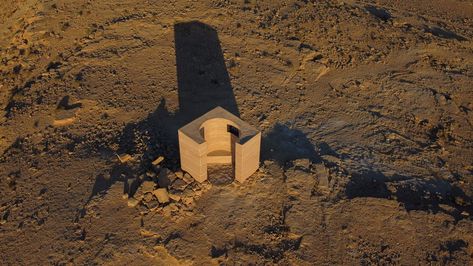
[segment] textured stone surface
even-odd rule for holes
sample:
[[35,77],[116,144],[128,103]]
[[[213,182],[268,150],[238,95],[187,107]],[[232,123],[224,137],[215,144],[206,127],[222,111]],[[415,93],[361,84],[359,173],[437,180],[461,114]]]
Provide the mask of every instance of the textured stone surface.
[[155,190],[154,189],[153,193],[156,197],[160,203],[168,203],[169,201],[169,196],[167,190],[168,189],[163,188],[159,188]]

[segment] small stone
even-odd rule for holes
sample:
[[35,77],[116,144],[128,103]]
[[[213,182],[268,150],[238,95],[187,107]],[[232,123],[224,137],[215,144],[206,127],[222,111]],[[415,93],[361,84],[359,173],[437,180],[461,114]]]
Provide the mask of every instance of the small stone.
[[146,174],[147,177],[152,178],[156,177],[156,173],[152,171],[147,171]]
[[175,204],[169,204],[170,208],[172,212],[176,212],[179,211],[179,207]]
[[171,183],[175,181],[175,180],[179,178],[173,173],[174,172],[169,171],[167,176],[170,182]]
[[136,207],[139,203],[139,201],[137,199],[133,198],[128,198],[128,199],[127,203],[129,207]]
[[152,163],[152,165],[156,166],[160,164],[164,159],[164,158],[163,156],[159,156],[159,157],[155,159]]
[[181,200],[181,196],[174,194],[169,194],[169,198],[176,202],[179,202]]
[[176,171],[175,173],[176,177],[182,179],[184,174],[183,173],[182,171]]
[[137,208],[139,211],[141,215],[143,215],[147,213],[149,213],[150,210],[149,209],[145,204],[139,204],[137,207]]
[[[76,118],[75,117],[71,117],[69,118],[59,119],[55,119],[53,122],[53,126],[61,127],[62,126],[66,126],[71,124],[75,122]],[[124,163],[123,161],[122,163]],[[120,160],[120,157],[119,158]]]
[[146,206],[150,209],[154,209],[158,207],[159,207],[159,202],[153,197],[154,198],[150,201],[146,203]]
[[172,184],[171,186],[172,188],[173,189],[181,191],[184,191],[188,184],[183,180],[181,179],[176,179]]
[[203,193],[202,190],[194,190],[194,194],[196,197],[200,197]]
[[199,182],[195,182],[190,184],[186,187],[186,191],[189,190],[193,191],[193,192],[197,191],[201,191],[202,189],[202,187],[197,183]]
[[164,188],[159,188],[155,190],[154,189],[153,193],[156,197],[160,203],[168,203],[169,201],[169,196],[167,190]]
[[152,181],[144,181],[141,186],[143,193],[152,192],[154,191],[155,187],[156,184]]
[[183,180],[188,184],[192,183],[193,181],[194,183],[194,179],[187,173],[185,173],[183,177]]
[[146,193],[153,192],[153,191],[155,188],[156,184],[152,181],[143,181],[139,187],[138,187],[133,195],[133,197],[134,197],[139,200],[143,199]]
[[149,192],[145,194],[143,198],[144,203],[145,202],[149,202],[152,201],[154,197],[153,198],[153,193],[149,193]]
[[191,207],[195,204],[195,202],[193,198],[191,197],[186,197],[182,199],[182,201],[186,206]]
[[139,190],[132,195],[131,196],[140,201],[143,199],[144,195],[141,190]]
[[118,158],[121,163],[126,163],[126,162],[131,160],[132,158],[132,156],[128,154],[120,154],[122,155],[117,155]]
[[140,231],[140,235],[144,237],[160,238],[160,235],[159,234],[148,230],[142,229]]

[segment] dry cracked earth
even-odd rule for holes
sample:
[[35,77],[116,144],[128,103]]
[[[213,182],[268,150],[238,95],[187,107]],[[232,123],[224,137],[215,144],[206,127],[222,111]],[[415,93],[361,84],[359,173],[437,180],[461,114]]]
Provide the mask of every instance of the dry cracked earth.
[[[0,258],[1,265],[128,265],[354,265],[467,265],[473,262],[473,2],[464,0],[374,1],[256,1],[252,0],[168,1],[13,0],[0,2]],[[209,181],[201,184],[180,171],[176,129],[215,105],[221,105],[262,131],[261,167],[245,184],[234,183],[228,167],[211,166]]]

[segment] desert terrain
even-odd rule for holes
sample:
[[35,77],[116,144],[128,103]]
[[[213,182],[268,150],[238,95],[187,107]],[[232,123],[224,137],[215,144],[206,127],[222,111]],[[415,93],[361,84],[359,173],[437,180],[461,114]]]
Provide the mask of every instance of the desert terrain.
[[[347,0],[329,1],[257,1],[253,0],[165,1],[150,0],[102,1],[79,0],[2,0],[0,6],[0,265],[428,265],[470,265],[473,259],[473,2],[468,0],[368,1]],[[199,183],[180,170],[177,129],[215,106],[222,106],[262,131],[260,168],[243,184],[234,181],[228,166],[211,166],[207,182]]]

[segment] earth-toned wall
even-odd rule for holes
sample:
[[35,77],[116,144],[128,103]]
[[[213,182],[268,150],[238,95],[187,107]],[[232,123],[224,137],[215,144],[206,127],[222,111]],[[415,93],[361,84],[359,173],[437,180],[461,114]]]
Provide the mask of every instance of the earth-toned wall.
[[216,108],[185,126],[178,131],[181,163],[181,168],[194,177],[197,181],[202,182],[207,179],[207,164],[233,164],[235,179],[240,182],[243,182],[257,170],[259,166],[260,145],[261,141],[261,134],[239,118],[231,114],[220,106]]

